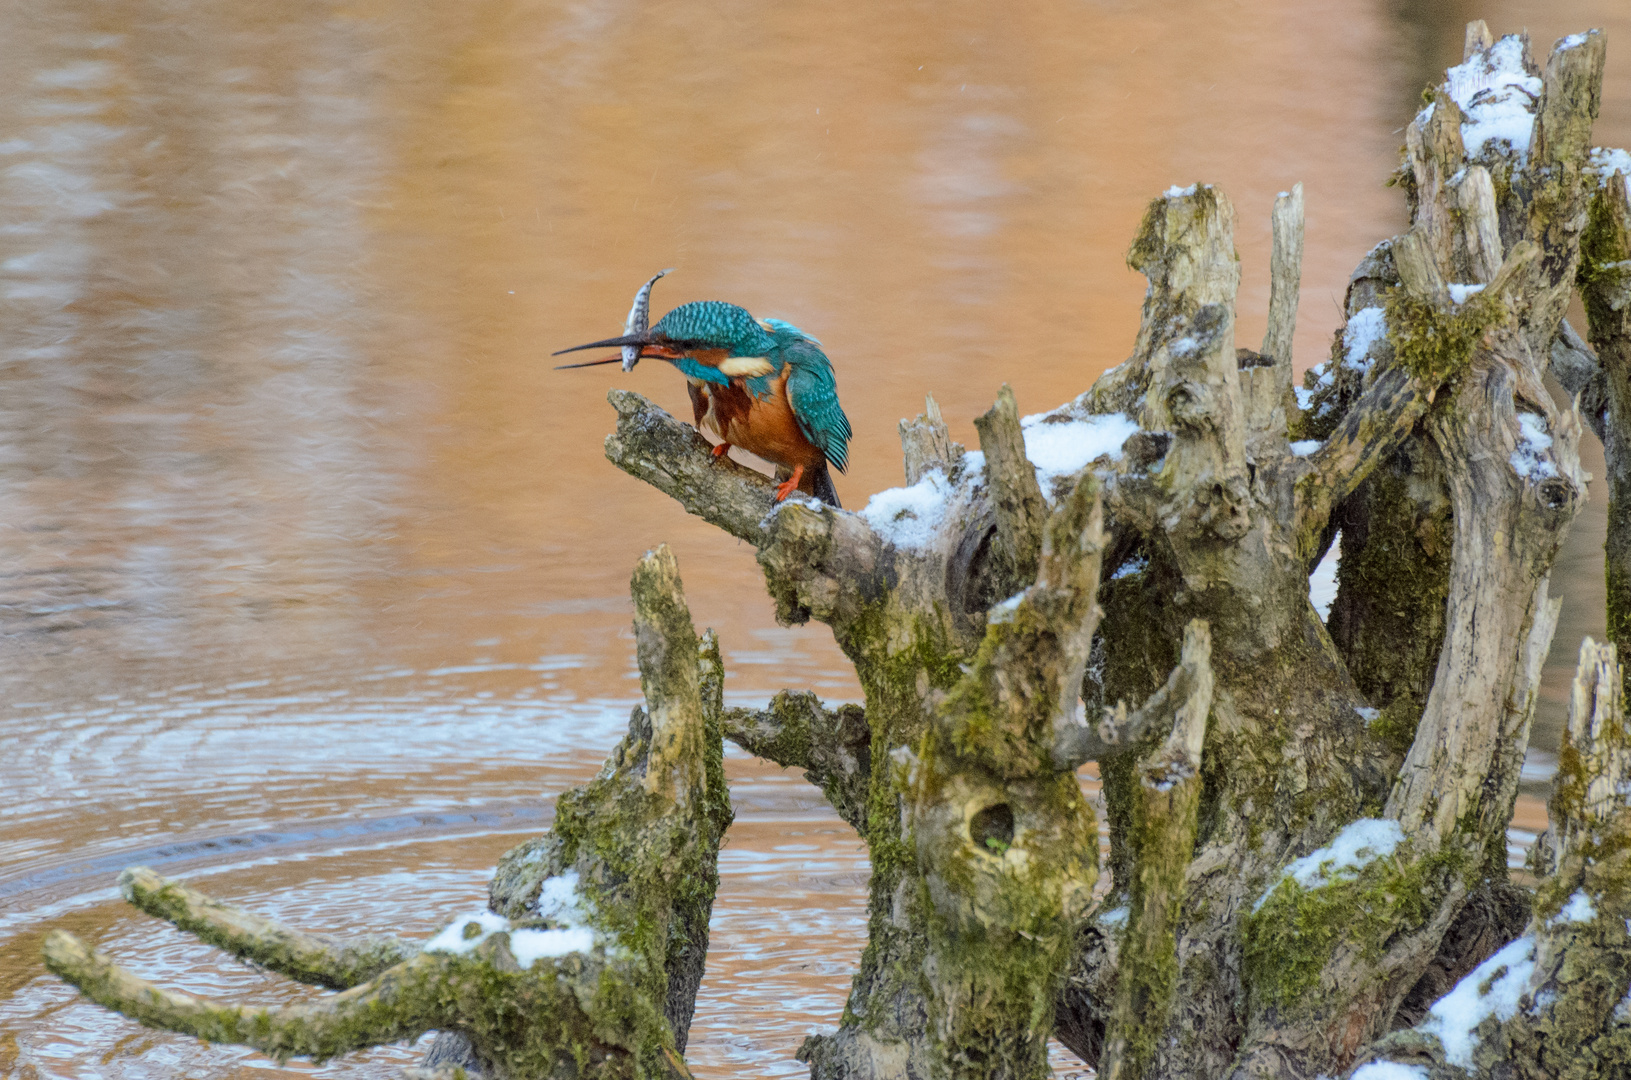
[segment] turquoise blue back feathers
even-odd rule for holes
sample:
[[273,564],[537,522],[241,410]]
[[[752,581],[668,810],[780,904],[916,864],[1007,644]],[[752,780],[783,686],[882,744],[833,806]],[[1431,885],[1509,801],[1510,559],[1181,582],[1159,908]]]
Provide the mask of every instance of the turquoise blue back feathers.
[[[762,398],[772,395],[771,381],[781,375],[784,365],[792,368],[786,383],[790,406],[802,433],[825,455],[829,463],[842,472],[847,467],[847,445],[853,430],[839,402],[833,368],[819,341],[784,320],[768,319],[761,323],[742,307],[719,301],[697,301],[676,307],[650,328],[653,339],[727,350],[730,356],[763,356],[773,365],[770,375],[745,380],[746,389]],[[681,358],[674,362],[687,377],[726,386],[731,379],[714,368],[690,358]]]

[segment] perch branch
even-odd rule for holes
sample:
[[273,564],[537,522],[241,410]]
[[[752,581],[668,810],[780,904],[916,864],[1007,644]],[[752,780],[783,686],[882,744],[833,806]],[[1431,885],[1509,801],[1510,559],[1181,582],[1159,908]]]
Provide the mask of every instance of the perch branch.
[[775,484],[762,474],[725,458],[713,457],[711,444],[692,427],[681,422],[637,393],[613,389],[607,398],[619,414],[617,430],[605,439],[605,455],[614,465],[676,499],[687,511],[758,547],[765,539],[763,521],[775,506]]

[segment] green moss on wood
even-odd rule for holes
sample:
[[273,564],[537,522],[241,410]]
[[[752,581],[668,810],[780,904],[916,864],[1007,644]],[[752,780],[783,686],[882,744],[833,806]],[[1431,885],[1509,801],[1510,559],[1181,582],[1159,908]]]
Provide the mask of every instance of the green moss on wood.
[[1274,884],[1259,908],[1242,921],[1245,977],[1255,1010],[1269,1005],[1287,1014],[1317,1014],[1321,1008],[1320,975],[1340,950],[1353,951],[1364,961],[1380,957],[1393,937],[1418,929],[1432,916],[1455,879],[1481,862],[1474,856],[1451,844],[1432,856],[1420,857],[1405,844],[1391,856],[1371,860],[1350,879],[1331,881],[1308,889],[1288,876]]
[[1413,438],[1387,463],[1378,469],[1336,517],[1342,532],[1342,555],[1338,569],[1339,597],[1329,618],[1329,632],[1360,692],[1381,713],[1370,725],[1370,733],[1401,758],[1411,743],[1434,678],[1445,632],[1454,520],[1433,451],[1422,438]]
[[1179,976],[1175,929],[1179,925],[1184,896],[1184,882],[1194,846],[1199,784],[1181,781],[1170,795],[1141,786],[1130,838],[1137,849],[1137,874],[1130,891],[1130,913],[1122,946],[1112,1030],[1121,1042],[1118,1076],[1123,1080],[1140,1080],[1155,1056],[1159,1040],[1166,1030]]
[[1501,298],[1479,293],[1467,298],[1466,302],[1446,311],[1400,287],[1389,290],[1384,299],[1389,329],[1398,362],[1427,387],[1436,387],[1457,376],[1468,367],[1474,348],[1484,332],[1506,318],[1506,308]]

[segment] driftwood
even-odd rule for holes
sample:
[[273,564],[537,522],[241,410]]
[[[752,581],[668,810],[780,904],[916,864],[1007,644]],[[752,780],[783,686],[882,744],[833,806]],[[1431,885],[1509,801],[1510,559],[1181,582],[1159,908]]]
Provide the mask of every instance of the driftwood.
[[148,984],[67,932],[53,931],[44,944],[47,965],[90,997],[146,1024],[218,1042],[248,1044],[276,1057],[309,1056],[321,1060],[365,1047],[443,1031],[419,1075],[430,1078],[475,1077],[521,1080],[568,1075],[615,1077],[689,1077],[682,1055],[706,952],[720,838],[732,818],[722,770],[720,725],[723,670],[712,633],[697,641],[672,555],[664,546],[644,557],[634,574],[635,632],[646,707],[634,709],[629,730],[594,783],[561,796],[552,832],[507,853],[491,886],[490,906],[421,943],[374,939],[352,941],[309,935],[216,901],[142,867],[125,871],[120,882],[127,901],[229,952],[302,982],[343,991],[296,1007],[264,1008],[214,1001]]
[[[979,452],[953,443],[935,402],[901,428],[906,483],[852,513],[796,497],[777,505],[769,478],[711,454],[706,440],[638,395],[616,390],[608,459],[755,549],[782,622],[823,621],[858,674],[866,703],[833,709],[794,689],[756,710],[719,708],[717,653],[697,656],[671,563],[635,576],[647,706],[600,781],[563,805],[554,833],[510,854],[494,883],[491,915],[506,927],[455,958],[391,943],[337,944],[284,931],[144,877],[132,894],[169,895],[160,912],[214,942],[313,982],[355,988],[300,1010],[238,1012],[145,988],[62,934],[47,944],[51,964],[94,996],[145,1020],[294,1053],[333,1054],[359,1042],[296,1040],[314,1015],[368,1015],[380,1039],[439,1025],[458,1031],[433,1054],[503,1075],[683,1073],[684,1038],[702,955],[723,804],[714,732],[806,776],[867,843],[872,862],[868,939],[840,1026],[799,1048],[815,1080],[1044,1077],[1050,1032],[1113,1080],[1626,1076],[1631,1039],[1631,957],[1625,872],[1631,761],[1618,663],[1631,617],[1631,156],[1589,147],[1606,50],[1597,32],[1564,38],[1538,69],[1522,36],[1497,39],[1472,23],[1465,56],[1409,125],[1398,180],[1410,199],[1410,226],[1359,261],[1330,358],[1293,387],[1291,345],[1302,250],[1301,186],[1274,203],[1269,326],[1259,352],[1235,347],[1235,209],[1215,187],[1174,188],[1150,204],[1128,259],[1150,282],[1132,355],[1072,402],[1024,420],[1007,386],[976,424]],[[1535,890],[1508,878],[1504,848],[1545,654],[1559,618],[1547,575],[1586,490],[1577,449],[1585,425],[1604,434],[1610,473],[1610,646],[1585,648]],[[596,911],[643,903],[669,933],[635,938],[630,969],[596,953],[523,977],[506,942],[540,916],[569,866],[596,886]],[[626,985],[629,1025],[565,1063],[549,990]],[[614,814],[623,801],[687,807],[694,894],[641,861],[673,822]],[[404,985],[486,985],[532,1026],[497,1034],[477,996],[441,995],[434,1025]],[[1308,575],[1340,536],[1339,594],[1325,622],[1308,602]],[[1098,761],[1110,834],[1109,866],[1100,866],[1096,819],[1074,776],[1083,762]],[[691,764],[691,787],[654,792],[641,762],[672,752]],[[1562,319],[1575,288],[1588,306],[1584,337]],[[1541,383],[1549,369],[1579,403],[1559,409]],[[641,574],[673,584],[642,599]],[[581,845],[587,829],[626,846]],[[610,940],[630,923],[593,923]]]

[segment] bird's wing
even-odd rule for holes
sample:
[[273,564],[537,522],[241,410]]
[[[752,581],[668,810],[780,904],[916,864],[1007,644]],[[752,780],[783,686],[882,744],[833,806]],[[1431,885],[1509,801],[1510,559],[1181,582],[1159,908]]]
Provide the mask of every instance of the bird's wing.
[[794,361],[787,383],[787,392],[794,417],[802,433],[816,446],[821,449],[829,462],[841,472],[847,467],[847,444],[852,434],[852,429],[838,399],[835,378],[830,364],[823,355],[818,362]]

